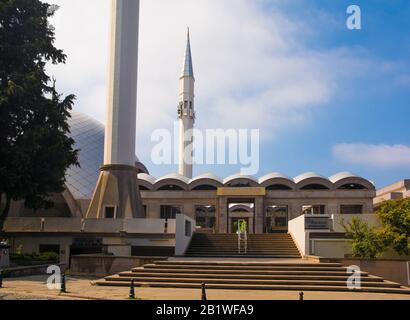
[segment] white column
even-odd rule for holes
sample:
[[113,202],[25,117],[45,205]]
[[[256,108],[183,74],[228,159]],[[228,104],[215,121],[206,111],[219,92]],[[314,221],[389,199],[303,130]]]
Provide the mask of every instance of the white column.
[[139,21],[139,0],[112,0],[112,14],[111,39],[108,98],[107,119],[105,138],[105,150],[104,165],[110,165],[115,164],[135,166],[136,121],[137,89],[138,63],[138,43]]

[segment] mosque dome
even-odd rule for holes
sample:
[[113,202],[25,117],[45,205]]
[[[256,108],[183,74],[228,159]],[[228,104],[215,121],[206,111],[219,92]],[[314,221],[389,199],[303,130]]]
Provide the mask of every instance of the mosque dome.
[[[71,166],[66,173],[66,186],[75,199],[91,199],[93,193],[99,176],[99,171],[104,159],[104,143],[105,129],[104,125],[87,115],[76,112],[72,112],[71,117],[68,122],[70,127],[70,136],[75,140],[75,144],[74,148],[79,150],[79,154],[78,159],[81,167]],[[136,158],[136,167],[140,173],[148,173],[148,169]]]

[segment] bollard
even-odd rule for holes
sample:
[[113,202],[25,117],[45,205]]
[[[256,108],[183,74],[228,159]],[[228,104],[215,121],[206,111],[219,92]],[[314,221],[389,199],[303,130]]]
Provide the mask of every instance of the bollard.
[[203,282],[201,286],[202,290],[202,295],[201,300],[203,301],[207,301],[206,288],[205,282],[204,284]]
[[62,273],[61,278],[61,286],[60,293],[64,293],[68,292],[66,290],[66,278],[65,273]]
[[299,297],[300,295],[300,299],[298,300],[303,301],[304,301],[304,293],[302,292],[300,292]]
[[129,299],[131,300],[135,300],[135,292],[134,283],[134,279],[132,279],[130,288]]
[[1,269],[0,271],[0,288],[2,288],[3,282],[3,273]]

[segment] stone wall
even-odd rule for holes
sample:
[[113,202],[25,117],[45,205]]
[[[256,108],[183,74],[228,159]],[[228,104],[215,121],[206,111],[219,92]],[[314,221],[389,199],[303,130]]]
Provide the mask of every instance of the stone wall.
[[120,257],[116,256],[94,255],[79,255],[77,256],[72,256],[71,263],[70,274],[78,276],[88,276],[103,277],[125,271],[128,271],[134,268],[160,260],[166,260],[169,258],[161,257]]

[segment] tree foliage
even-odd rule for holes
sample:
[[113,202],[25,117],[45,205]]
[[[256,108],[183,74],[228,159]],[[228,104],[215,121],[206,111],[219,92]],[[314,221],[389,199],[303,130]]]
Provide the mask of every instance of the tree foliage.
[[48,201],[50,193],[64,191],[65,171],[72,165],[78,165],[77,152],[74,148],[74,141],[66,136],[69,132],[68,120],[75,96],[71,95],[63,97],[56,91],[55,80],[52,81],[45,71],[47,63],[57,64],[65,63],[66,57],[62,51],[54,47],[54,29],[48,22],[56,8],[38,0],[0,0],[0,199],[6,197],[6,202],[0,214],[3,220],[8,213],[11,200],[25,200],[26,205],[35,210],[53,205]]
[[383,254],[386,248],[386,243],[375,230],[374,228],[370,227],[367,223],[356,217],[354,217],[351,221],[347,223],[343,223],[347,236],[352,239],[352,251],[354,257],[370,258],[374,258],[378,257]]
[[354,256],[366,258],[375,258],[381,256],[389,247],[395,250],[399,255],[410,256],[410,198],[391,200],[383,202],[377,210],[377,214],[382,226],[380,229],[371,228],[366,222],[362,221],[355,216],[350,223],[343,223],[345,229],[348,237],[352,238],[353,241],[352,248]]
[[410,198],[406,198],[404,199],[391,200],[382,203],[377,212],[383,226],[381,233],[386,242],[398,253],[401,255],[410,255]]

